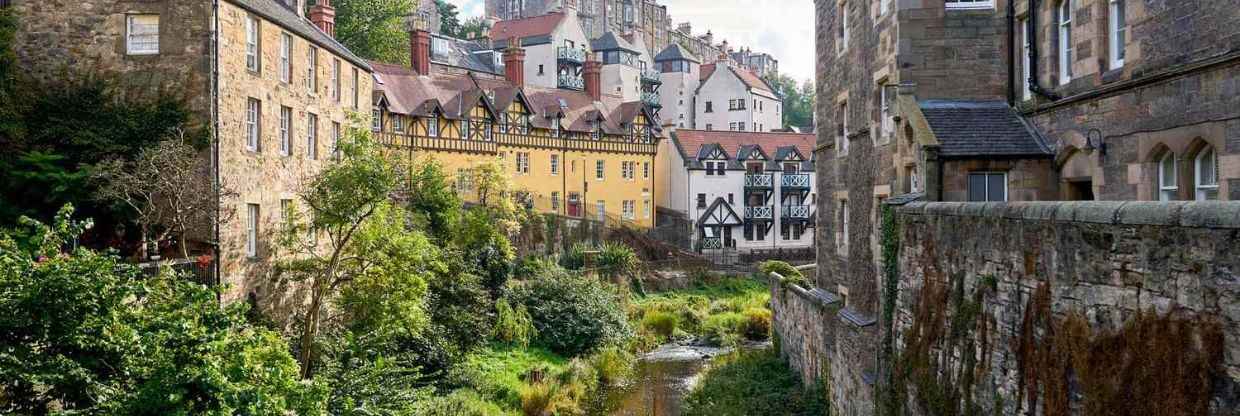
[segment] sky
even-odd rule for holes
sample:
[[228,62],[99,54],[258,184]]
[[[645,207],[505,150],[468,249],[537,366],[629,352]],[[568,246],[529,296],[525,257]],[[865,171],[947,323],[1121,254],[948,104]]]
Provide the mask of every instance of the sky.
[[[756,52],[767,52],[779,60],[781,72],[802,82],[813,78],[815,53],[814,34],[814,6],[812,0],[661,0],[660,4],[666,5],[674,25],[686,21],[692,22],[695,34],[700,35],[710,28],[717,43],[725,39],[734,47],[747,46]],[[462,18],[482,15],[484,10],[483,0],[447,0],[461,8]]]

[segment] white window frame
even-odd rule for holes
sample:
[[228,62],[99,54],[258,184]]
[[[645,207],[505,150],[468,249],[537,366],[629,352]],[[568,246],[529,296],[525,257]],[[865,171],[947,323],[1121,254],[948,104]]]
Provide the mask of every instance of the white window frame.
[[1178,197],[1178,161],[1175,154],[1171,152],[1167,152],[1163,157],[1159,159],[1157,172],[1158,176],[1159,201],[1175,201]]
[[596,180],[601,181],[605,180],[605,160],[596,160]]
[[[1220,199],[1218,195],[1220,178],[1219,173],[1219,162],[1217,150],[1212,146],[1208,146],[1200,151],[1194,161],[1194,175],[1195,199],[1199,201],[1214,200]],[[1207,160],[1212,166],[1212,171],[1209,176],[1203,174],[1203,165]]]
[[281,106],[280,113],[280,147],[279,151],[281,156],[289,156],[291,152],[292,120],[292,108],[285,106]]
[[393,114],[391,118],[394,131],[403,133],[405,130],[404,121],[403,117],[398,114]]
[[1072,42],[1072,18],[1073,20],[1072,0],[1062,0],[1058,6],[1057,20],[1057,25],[1059,37],[1058,42],[1059,74],[1059,85],[1065,85],[1071,82],[1073,76],[1072,67],[1074,56],[1074,52]]
[[317,95],[318,78],[317,76],[318,52],[318,48],[313,45],[309,46],[307,54],[306,85],[307,90],[310,95]]
[[879,84],[880,96],[880,143],[888,143],[894,131],[894,122],[891,115],[891,97],[888,96],[888,82],[885,80]]
[[292,55],[292,37],[290,34],[281,32],[281,38],[280,61],[280,81],[286,84],[290,83],[292,74],[291,53]]
[[994,0],[945,0],[945,8],[948,10],[973,10],[994,9]]
[[261,101],[252,97],[247,99],[247,103],[246,114],[244,123],[246,128],[246,146],[247,150],[258,153],[261,145]]
[[[969,199],[970,202],[1001,202],[1008,201],[1010,196],[1009,187],[1009,177],[1007,172],[980,171],[976,172],[969,172],[966,178],[966,198],[972,195],[972,177],[978,175],[985,177],[985,183],[984,188],[985,193],[983,201],[973,201]],[[990,181],[993,176],[998,176],[1002,178],[1003,188],[1003,193],[1002,198],[997,199],[993,199],[990,193]]]
[[342,134],[341,123],[334,121],[332,123],[332,141],[331,152],[333,158],[338,158],[339,154],[339,144]]
[[331,94],[334,102],[339,103],[341,100],[341,84],[340,80],[341,62],[339,59],[333,59],[333,64],[331,70],[331,87],[332,89]]
[[850,36],[848,5],[846,0],[839,3],[839,17],[838,22],[841,26],[838,28],[837,45],[837,55],[842,55],[847,50]]
[[352,68],[353,92],[353,97],[352,106],[355,110],[359,109],[359,99],[360,89],[359,68]]
[[1027,16],[1020,19],[1021,37],[1021,71],[1022,99],[1026,101],[1032,99],[1032,93],[1029,81],[1031,68],[1030,65],[1030,58],[1029,54],[1031,50],[1029,31],[1029,21]]
[[650,177],[650,162],[643,162],[643,179],[649,179]]
[[246,253],[247,257],[252,259],[258,257],[258,237],[260,222],[260,206],[257,204],[247,204],[247,218],[246,225],[247,229],[246,240]]
[[606,200],[596,200],[596,217],[599,222],[606,222]]
[[526,152],[516,152],[516,162],[515,164],[517,172],[522,175],[529,175],[530,153]]
[[261,52],[260,41],[261,25],[257,17],[250,15],[246,15],[246,62],[248,70],[257,73],[261,73]]
[[382,110],[378,108],[372,109],[372,117],[371,130],[375,132],[381,132],[383,125]]
[[551,154],[549,160],[550,170],[550,174],[554,176],[558,175],[560,170],[559,155],[557,154]]
[[318,153],[318,118],[317,114],[307,113],[307,142],[306,157],[312,160],[317,159]]
[[[132,14],[126,16],[126,53],[129,55],[158,55],[160,47],[160,16],[157,14]],[[153,18],[153,23],[149,20]]]
[[550,197],[551,210],[558,212],[560,208],[560,192],[556,191],[552,191]]
[[837,237],[837,249],[840,255],[844,256],[848,254],[849,238],[849,219],[848,200],[844,199],[840,199],[838,204],[839,218],[840,223],[839,234]]
[[651,204],[651,199],[643,199],[643,218],[647,219],[651,218],[652,213]]
[[623,219],[628,220],[632,220],[636,218],[636,205],[634,200],[622,200],[622,213]]
[[427,135],[431,137],[439,137],[440,133],[438,119],[437,115],[432,115],[426,119],[427,125]]
[[[1109,0],[1108,27],[1108,36],[1110,69],[1115,69],[1122,68],[1124,64],[1125,52],[1125,47],[1127,39],[1128,31],[1126,20],[1126,0]],[[1124,10],[1123,16],[1119,11]]]

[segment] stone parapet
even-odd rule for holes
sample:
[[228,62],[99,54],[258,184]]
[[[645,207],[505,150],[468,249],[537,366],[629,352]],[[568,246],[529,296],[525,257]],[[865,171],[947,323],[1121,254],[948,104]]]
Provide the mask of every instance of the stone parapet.
[[912,202],[896,209],[900,215],[970,217],[984,217],[1020,220],[1067,222],[1118,225],[1142,225],[1197,228],[1240,229],[1240,203],[1215,201],[1185,202],[1103,201],[1086,201],[1082,202],[1007,202],[985,203],[945,202]]

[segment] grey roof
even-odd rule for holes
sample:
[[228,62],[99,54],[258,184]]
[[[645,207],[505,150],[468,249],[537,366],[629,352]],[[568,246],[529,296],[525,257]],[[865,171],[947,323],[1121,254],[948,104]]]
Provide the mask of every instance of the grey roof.
[[1006,156],[1051,157],[1053,153],[1034,129],[1003,101],[968,101],[928,100],[919,102],[921,109],[931,128],[941,144],[940,155],[946,157]]
[[[521,43],[519,44],[523,47],[529,47],[553,43],[551,35],[539,35],[537,36],[533,36],[521,38]],[[493,49],[498,50],[503,50],[509,46],[509,39],[501,39],[493,41]]]
[[622,50],[634,53],[640,53],[636,47],[626,40],[612,32],[607,32],[598,38],[591,41],[591,47],[593,51],[603,51]]
[[674,60],[687,60],[696,63],[701,63],[701,61],[689,51],[678,44],[673,43],[662,51],[658,53],[654,59],[655,62],[669,61]]
[[373,70],[366,60],[360,58],[330,36],[319,29],[310,22],[293,11],[273,0],[229,0],[240,7],[258,15],[271,22],[278,25],[295,34],[302,37],[368,71],[373,72]]
[[[432,57],[432,62],[466,69],[472,71],[499,75],[502,71],[502,53],[478,42],[463,40],[445,36],[434,35],[435,38],[448,41],[448,53],[442,57]],[[496,66],[495,56],[501,56],[500,65]]]
[[921,201],[926,194],[920,192],[918,193],[911,193],[893,196],[884,201],[885,205],[899,206],[914,202]]
[[774,159],[778,161],[782,161],[790,159],[792,155],[796,155],[802,160],[806,160],[805,156],[800,153],[795,146],[782,146],[777,148],[776,153]]

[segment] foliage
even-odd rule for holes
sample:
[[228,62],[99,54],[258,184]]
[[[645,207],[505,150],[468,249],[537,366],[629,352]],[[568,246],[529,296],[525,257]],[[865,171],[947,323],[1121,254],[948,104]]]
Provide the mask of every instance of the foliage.
[[20,119],[22,111],[19,97],[22,93],[17,82],[19,73],[16,52],[14,47],[18,23],[18,17],[13,7],[0,10],[0,145],[7,149],[9,145],[9,139],[21,135],[22,123]]
[[886,382],[880,386],[878,393],[881,413],[893,416],[901,414],[904,401],[902,395],[897,395],[894,372],[891,367],[898,359],[895,347],[895,311],[899,288],[898,288],[900,276],[899,267],[900,229],[892,206],[884,204],[881,209],[881,254],[883,259],[882,322],[882,342],[879,353],[879,362],[881,375]]
[[245,324],[243,304],[220,308],[216,302],[216,292],[172,274],[147,278],[135,267],[121,263],[117,257],[80,248],[60,252],[84,228],[67,221],[72,209],[62,210],[55,225],[49,227],[25,220],[24,225],[42,230],[24,233],[28,240],[42,243],[20,247],[9,233],[0,237],[0,392],[0,413],[41,414],[53,410],[106,414],[318,414],[323,412],[324,390],[319,384],[299,381],[297,366],[278,334]]
[[660,311],[656,310],[645,314],[641,321],[641,328],[651,332],[664,339],[670,338],[678,328],[680,319],[678,315],[670,312]]
[[636,359],[634,355],[616,346],[608,346],[599,350],[591,356],[589,360],[599,379],[599,381],[606,385],[621,385],[631,377]]
[[549,258],[540,256],[528,256],[523,258],[518,262],[513,271],[512,276],[517,279],[523,280],[559,270],[562,267],[553,260]]
[[316,371],[316,379],[329,386],[328,408],[329,414],[340,415],[401,414],[411,412],[414,404],[422,400],[427,400],[431,393],[425,376],[418,366],[416,353],[395,348],[392,342],[367,334],[359,334],[352,332],[333,332],[323,344],[321,364]]
[[477,392],[472,390],[463,389],[452,392],[448,395],[427,400],[417,403],[413,415],[418,416],[493,416],[503,414],[503,410],[496,404],[488,401]]
[[408,193],[407,207],[430,236],[440,241],[451,241],[451,228],[459,221],[462,202],[449,182],[441,164],[433,159],[424,159],[415,162],[410,168],[411,173],[408,179],[406,189]]
[[686,398],[684,416],[706,415],[715,416],[806,415],[827,415],[826,390],[816,386],[809,388],[802,386],[797,375],[793,373],[774,350],[766,349],[761,351],[743,352],[731,357],[725,362],[709,370]]
[[485,207],[473,207],[464,213],[462,219],[455,233],[455,247],[463,253],[469,253],[462,258],[467,264],[479,273],[483,280],[483,286],[490,290],[493,297],[499,297],[500,293],[511,273],[511,265],[517,256],[508,236],[497,222],[498,211]]
[[409,64],[409,38],[406,19],[418,4],[418,0],[335,0],[331,3],[336,9],[336,39],[360,57],[395,64]]
[[763,262],[759,264],[759,269],[765,277],[775,273],[783,278],[782,283],[786,285],[793,284],[803,288],[808,288],[812,286],[801,272],[790,264],[782,261],[774,260]]
[[520,391],[529,374],[536,372],[543,374],[561,372],[571,365],[569,360],[546,349],[538,347],[525,348],[497,345],[481,349],[472,354],[465,363],[454,370],[450,378],[453,383],[474,389],[487,399],[509,409],[517,409],[521,406]]
[[[730,278],[713,285],[705,285],[690,289],[657,294],[637,299],[630,311],[630,318],[635,322],[640,322],[643,333],[655,337],[658,344],[687,334],[697,336],[700,340],[717,345],[732,344],[742,339],[762,340],[768,337],[759,334],[769,334],[769,315],[765,315],[770,293],[760,280],[740,278]],[[674,319],[674,325],[669,321]]]
[[538,331],[537,344],[548,347],[558,353],[573,356],[591,351],[606,345],[620,342],[632,334],[620,299],[611,286],[600,281],[569,273],[551,273],[533,279],[515,287],[513,291],[513,298],[516,303],[523,305],[528,309]]
[[746,339],[756,341],[761,341],[769,339],[771,333],[772,319],[772,315],[770,310],[765,308],[752,308],[744,311],[743,314],[745,320],[741,327],[740,332]]
[[619,278],[626,277],[632,277],[637,271],[641,262],[633,250],[629,247],[620,243],[608,242],[604,242],[598,249],[599,253],[597,259],[596,266],[600,275],[605,277],[613,281],[618,281]]
[[783,124],[785,128],[792,127],[803,128],[813,126],[816,97],[816,92],[812,80],[806,80],[799,88],[796,80],[786,75],[764,78],[771,85],[782,98],[783,108]]
[[537,335],[537,331],[533,325],[533,319],[524,305],[518,305],[515,309],[510,305],[507,299],[500,299],[496,304],[497,318],[495,328],[494,338],[498,341],[511,345],[519,346],[523,348],[528,347],[531,339]]
[[495,318],[494,306],[484,281],[479,276],[458,269],[462,266],[456,265],[453,272],[438,275],[430,282],[430,307],[433,330],[427,336],[440,336],[451,347],[448,352],[456,359],[484,344],[494,332]]
[[593,246],[587,243],[579,242],[574,245],[560,255],[559,264],[564,268],[568,270],[579,271],[585,268],[585,257],[587,252],[594,250]]

